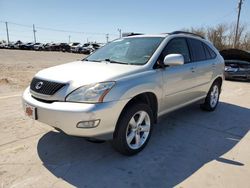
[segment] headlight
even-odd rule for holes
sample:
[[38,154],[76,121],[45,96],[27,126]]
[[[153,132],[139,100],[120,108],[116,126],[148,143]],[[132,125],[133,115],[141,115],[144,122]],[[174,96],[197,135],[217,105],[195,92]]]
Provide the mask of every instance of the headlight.
[[237,72],[238,70],[238,68],[234,68],[229,66],[225,66],[225,71],[228,72]]
[[83,86],[75,90],[66,97],[66,101],[73,102],[83,102],[94,103],[103,102],[103,100],[106,94],[111,90],[115,83],[116,82],[104,82],[100,83]]

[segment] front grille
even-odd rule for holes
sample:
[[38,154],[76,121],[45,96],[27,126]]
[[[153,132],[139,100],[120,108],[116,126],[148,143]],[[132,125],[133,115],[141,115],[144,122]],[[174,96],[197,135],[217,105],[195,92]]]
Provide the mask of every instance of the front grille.
[[233,76],[233,78],[238,79],[247,79],[247,76],[245,75],[236,75],[238,76]]
[[48,95],[52,95],[54,94],[59,90],[67,84],[60,83],[49,81],[44,80],[36,78],[33,78],[31,83],[30,85],[30,89],[35,92],[41,94]]

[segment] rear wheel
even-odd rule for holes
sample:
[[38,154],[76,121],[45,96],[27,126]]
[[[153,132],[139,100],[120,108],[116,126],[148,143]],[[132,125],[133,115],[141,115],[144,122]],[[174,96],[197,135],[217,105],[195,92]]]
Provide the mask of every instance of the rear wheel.
[[123,154],[128,155],[133,155],[141,151],[146,145],[151,135],[151,133],[153,122],[153,115],[152,111],[148,105],[144,104],[135,104],[127,108],[125,112],[121,115],[121,118],[120,118],[115,131],[113,139],[113,145],[116,150]]
[[221,84],[218,82],[214,82],[209,91],[205,100],[205,103],[201,105],[201,107],[203,110],[210,111],[214,111],[216,108],[219,102],[219,97],[221,88]]

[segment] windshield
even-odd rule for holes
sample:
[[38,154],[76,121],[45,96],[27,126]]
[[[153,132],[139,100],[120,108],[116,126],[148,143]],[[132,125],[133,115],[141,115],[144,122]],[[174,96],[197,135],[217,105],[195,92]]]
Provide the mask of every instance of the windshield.
[[84,60],[91,61],[100,62],[104,61],[108,61],[112,63],[115,63],[141,65],[146,64],[164,38],[160,37],[140,37],[136,38],[124,38],[116,40],[104,46],[88,57]]

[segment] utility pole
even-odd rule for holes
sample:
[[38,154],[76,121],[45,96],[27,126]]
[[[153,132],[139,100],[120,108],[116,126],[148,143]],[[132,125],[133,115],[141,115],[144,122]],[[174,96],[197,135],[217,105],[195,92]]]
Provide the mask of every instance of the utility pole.
[[70,43],[70,40],[71,36],[69,34],[68,39],[68,43]]
[[36,34],[35,26],[33,23],[33,28],[34,40],[35,44],[36,42],[36,35],[35,32]]
[[9,39],[8,25],[8,22],[5,22],[6,26],[7,40],[8,46],[10,42]]
[[238,13],[237,22],[235,35],[234,48],[238,47],[237,46],[238,38],[238,36],[239,22],[240,18],[242,3],[243,5],[243,0],[239,0],[238,7]]
[[106,40],[108,44],[109,41],[109,34],[106,34]]
[[120,39],[122,36],[122,32],[120,28],[118,28],[119,36]]

